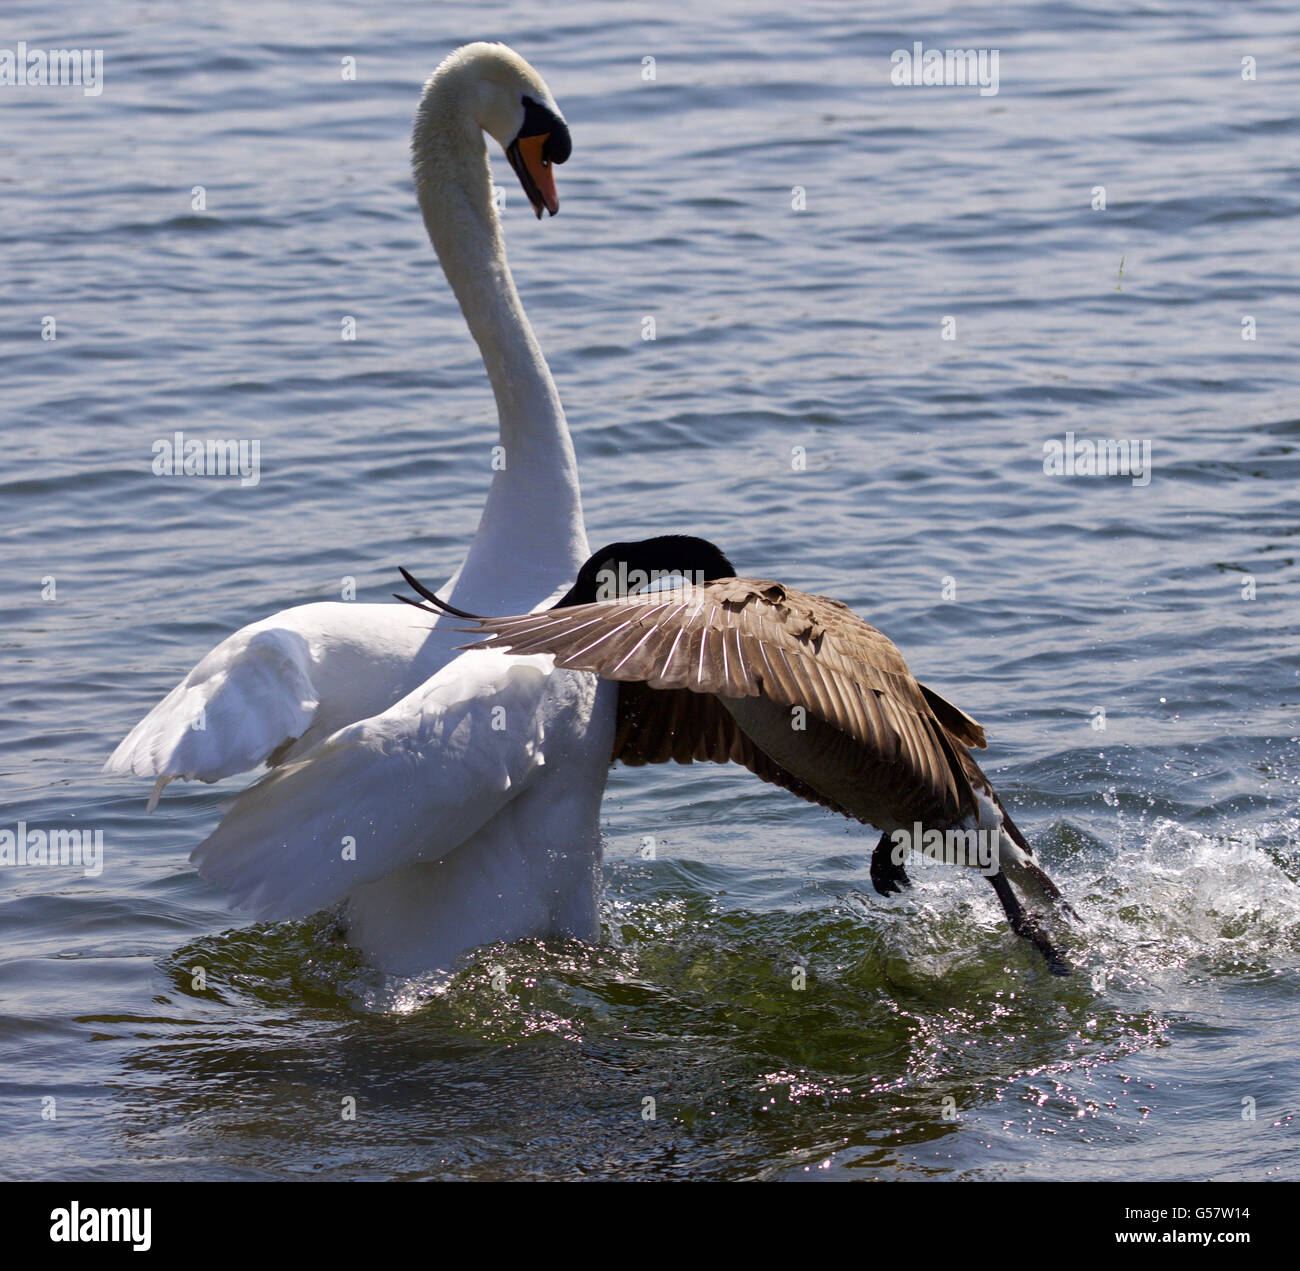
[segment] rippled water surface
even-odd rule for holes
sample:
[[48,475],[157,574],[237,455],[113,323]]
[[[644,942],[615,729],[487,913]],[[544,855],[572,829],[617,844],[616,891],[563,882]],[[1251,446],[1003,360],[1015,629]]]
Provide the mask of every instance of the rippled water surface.
[[[529,5],[211,3],[7,6],[6,41],[104,48],[104,93],[0,87],[3,322],[1,824],[102,829],[104,871],[6,868],[0,918],[0,1097],[4,1177],[329,1178],[1295,1178],[1300,932],[1296,558],[1300,23],[1290,5],[767,6]],[[607,793],[604,940],[490,948],[445,976],[384,980],[340,943],[330,920],[250,927],[186,863],[229,790],[175,785],[148,818],[145,787],[98,774],[114,743],[209,648],[240,625],[306,600],[387,597],[399,562],[441,579],[461,561],[486,489],[495,415],[481,362],[425,240],[408,177],[407,136],[421,81],[453,46],[482,37],[508,40],[544,73],[573,129],[559,218],[537,224],[498,154],[510,259],[573,427],[593,542],[673,529],[715,538],[744,571],[839,596],[890,633],[919,675],[982,720],[992,740],[985,765],[1087,923],[1075,977],[1054,979],[1005,928],[990,888],[955,869],[919,864],[905,898],[876,897],[866,867],[875,835],[723,768],[615,770]],[[152,444],[173,431],[260,439],[258,486],[152,476]],[[916,42],[1000,50],[1000,92],[890,86],[890,52]],[[1152,480],[1045,475],[1044,443],[1064,436],[1148,439]]]

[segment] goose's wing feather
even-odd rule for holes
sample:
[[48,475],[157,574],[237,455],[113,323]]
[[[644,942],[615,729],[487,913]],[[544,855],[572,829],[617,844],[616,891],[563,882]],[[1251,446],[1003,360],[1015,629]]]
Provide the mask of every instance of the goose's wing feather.
[[416,861],[436,861],[461,844],[524,789],[544,764],[545,713],[542,707],[551,665],[545,658],[510,658],[489,651],[463,654],[385,712],[336,731],[304,760],[283,766],[236,797],[219,826],[190,856],[202,877],[226,889],[235,903],[270,921],[302,915],[344,899],[354,888]]
[[963,745],[980,749],[986,748],[987,744],[985,733],[981,725],[971,717],[923,684],[917,684],[932,712],[952,736]]
[[616,731],[611,759],[632,766],[674,761],[683,764],[694,762],[738,763],[763,780],[780,787],[801,798],[848,816],[852,814],[774,761],[753,743],[716,697],[683,689],[657,690],[635,681],[620,684]]
[[933,793],[939,804],[953,810],[974,806],[954,745],[983,744],[980,725],[917,682],[893,642],[838,602],[763,580],[732,578],[709,583],[515,617],[481,620],[479,627],[490,634],[485,647],[510,648],[515,654],[553,653],[557,666],[592,671],[610,679],[727,698],[765,696],[788,707],[798,707],[856,741],[866,761],[886,764]]

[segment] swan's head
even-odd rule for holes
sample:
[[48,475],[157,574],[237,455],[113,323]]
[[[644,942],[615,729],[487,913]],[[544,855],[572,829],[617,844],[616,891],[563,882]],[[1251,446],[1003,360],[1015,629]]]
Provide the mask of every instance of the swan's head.
[[668,580],[678,576],[695,585],[735,576],[735,567],[715,544],[697,537],[678,535],[667,535],[639,541],[613,543],[597,551],[583,564],[573,588],[552,607],[558,608],[607,600],[632,593],[660,580]]
[[[566,161],[572,151],[568,127],[546,84],[529,63],[505,45],[479,42],[460,47],[441,64],[426,86],[420,116],[424,117],[433,105],[453,100],[460,113],[497,141],[504,150],[538,218],[545,210],[554,216],[560,207],[552,168]],[[421,123],[417,122],[417,149],[419,144]]]

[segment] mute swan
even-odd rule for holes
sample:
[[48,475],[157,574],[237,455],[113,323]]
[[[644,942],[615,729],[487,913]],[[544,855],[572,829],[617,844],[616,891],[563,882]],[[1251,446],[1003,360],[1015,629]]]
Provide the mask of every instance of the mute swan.
[[[348,939],[372,965],[400,975],[446,966],[472,946],[545,933],[595,937],[600,860],[599,811],[613,730],[613,693],[590,676],[555,670],[550,658],[516,659],[495,653],[453,654],[454,636],[422,627],[402,605],[313,605],[287,611],[224,642],[124,742],[109,768],[211,780],[267,759],[273,771],[234,799],[216,830],[190,856],[200,873],[265,920],[299,916],[342,901]],[[568,130],[546,86],[525,62],[503,46],[476,44],[452,54],[426,84],[413,133],[416,186],[429,235],[482,353],[496,397],[506,467],[496,473],[472,548],[451,585],[457,596],[513,605],[545,602],[573,578],[588,552],[574,454],[555,388],[516,294],[502,249],[482,131],[503,145],[538,215],[558,208],[551,166],[569,157]],[[207,711],[205,732],[185,732],[198,707]]]
[[[509,650],[516,656],[554,655],[556,667],[592,672],[620,684],[613,758],[630,763],[705,760],[740,762],[762,778],[883,831],[870,867],[874,886],[883,895],[910,885],[902,861],[912,847],[980,868],[993,886],[1012,929],[1040,949],[1055,974],[1070,970],[1033,913],[1025,911],[1008,880],[1046,906],[1069,910],[967,748],[985,746],[984,730],[973,719],[915,680],[896,646],[839,602],[767,581],[741,577],[715,544],[681,535],[605,547],[585,563],[573,588],[549,611],[487,619],[446,603],[402,570],[409,583],[437,609],[474,622],[487,636],[473,651]],[[687,582],[628,596],[628,582],[680,574]]]
[[[565,162],[570,152],[569,130],[547,86],[529,64],[504,45],[474,43],[453,52],[427,81],[417,113],[412,143],[415,184],[427,232],[484,359],[495,397],[505,466],[495,473],[474,540],[460,569],[445,586],[463,602],[492,607],[534,605],[568,583],[588,553],[575,457],[557,391],[521,304],[505,257],[483,132],[502,145],[538,217],[559,210],[552,165]],[[156,778],[150,812],[168,782],[180,778],[212,782],[256,767],[298,760],[342,727],[386,710],[454,657],[453,642],[444,633],[419,627],[401,605],[315,602],[291,608],[244,627],[213,649],[122,741],[104,767],[109,774]]]

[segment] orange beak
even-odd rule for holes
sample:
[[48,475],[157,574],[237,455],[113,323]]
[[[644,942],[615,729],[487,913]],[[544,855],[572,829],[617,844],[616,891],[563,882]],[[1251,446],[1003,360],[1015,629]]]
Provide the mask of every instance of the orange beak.
[[543,150],[550,133],[518,139],[510,148],[508,155],[534,208],[536,215],[540,219],[544,207],[553,217],[559,210],[559,201],[551,162],[543,157]]

